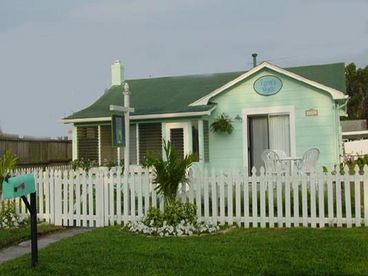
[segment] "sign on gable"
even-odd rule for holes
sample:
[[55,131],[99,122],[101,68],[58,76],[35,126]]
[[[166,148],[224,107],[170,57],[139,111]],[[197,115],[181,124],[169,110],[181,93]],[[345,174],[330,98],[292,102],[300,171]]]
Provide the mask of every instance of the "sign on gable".
[[254,90],[259,94],[264,96],[268,96],[273,95],[280,91],[282,87],[283,84],[280,78],[277,77],[272,75],[267,75],[259,78],[254,82]]

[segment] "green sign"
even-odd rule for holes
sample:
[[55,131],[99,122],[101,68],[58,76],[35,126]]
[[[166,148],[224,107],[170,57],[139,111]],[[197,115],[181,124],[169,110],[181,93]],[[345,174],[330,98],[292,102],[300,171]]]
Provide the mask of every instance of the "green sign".
[[2,185],[3,189],[3,198],[6,199],[12,199],[18,197],[25,196],[32,193],[36,192],[35,187],[35,179],[33,175],[32,174],[28,174],[26,175],[19,176],[15,177],[12,177],[8,179],[3,181]]
[[116,147],[125,146],[125,134],[124,129],[125,131],[125,125],[124,116],[118,115],[112,115],[112,145]]
[[275,94],[281,90],[283,84],[281,80],[277,77],[271,75],[267,75],[257,79],[254,83],[254,89],[258,94],[266,96],[274,95]]

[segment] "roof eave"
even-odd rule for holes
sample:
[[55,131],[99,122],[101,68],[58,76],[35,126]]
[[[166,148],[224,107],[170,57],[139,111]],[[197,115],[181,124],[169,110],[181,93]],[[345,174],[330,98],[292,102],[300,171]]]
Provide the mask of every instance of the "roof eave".
[[[130,119],[135,121],[140,120],[161,119],[179,118],[182,117],[204,116],[206,116],[210,115],[216,107],[217,106],[214,106],[210,109],[205,111],[187,112],[170,113],[156,114],[134,115],[130,115]],[[61,121],[66,124],[73,123],[80,123],[99,122],[110,121],[112,117],[97,117],[93,118],[74,118],[70,119],[66,118]]]

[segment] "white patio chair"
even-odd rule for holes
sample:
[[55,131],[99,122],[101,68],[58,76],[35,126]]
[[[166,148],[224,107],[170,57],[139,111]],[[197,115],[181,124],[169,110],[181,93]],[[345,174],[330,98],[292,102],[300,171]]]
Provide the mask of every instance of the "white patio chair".
[[316,167],[317,163],[320,153],[319,149],[315,148],[310,148],[312,149],[307,150],[304,154],[301,161],[298,165],[298,169],[299,173],[305,174],[309,174],[316,171]]
[[287,154],[282,150],[273,150],[278,156],[279,158],[283,158],[287,157]]
[[265,168],[266,174],[274,174],[284,172],[279,156],[275,151],[266,149],[261,155],[261,158],[265,165]]

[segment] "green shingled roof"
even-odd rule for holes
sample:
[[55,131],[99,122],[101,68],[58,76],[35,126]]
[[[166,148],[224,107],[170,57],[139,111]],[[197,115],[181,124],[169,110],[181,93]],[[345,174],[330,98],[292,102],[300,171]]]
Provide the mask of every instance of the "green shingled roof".
[[[229,73],[224,73],[201,75],[197,75],[166,77],[142,79],[128,80],[131,93],[131,105],[135,107],[135,112],[131,115],[141,115],[206,111],[211,109],[214,105],[198,106],[189,106],[189,104],[208,94],[218,88],[246,72],[231,72]],[[343,92],[345,91],[344,63],[336,63],[334,64],[320,65],[286,68],[289,71]],[[98,100],[88,107],[75,113],[64,119],[96,118],[101,117],[109,117],[111,114],[109,110],[109,105],[122,105],[123,101],[122,90],[122,86],[113,86],[101,96]]]

